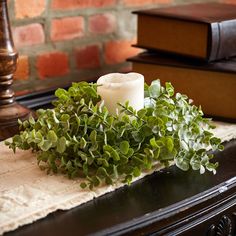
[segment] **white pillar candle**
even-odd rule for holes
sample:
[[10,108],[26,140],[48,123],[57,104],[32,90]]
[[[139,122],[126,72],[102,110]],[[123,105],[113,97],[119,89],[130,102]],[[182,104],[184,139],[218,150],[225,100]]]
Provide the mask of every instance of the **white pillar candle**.
[[138,73],[135,73],[130,73],[125,74],[119,73],[111,73],[100,77],[97,81],[98,86],[97,91],[98,93],[104,101],[105,106],[106,106],[111,114],[116,114],[118,106],[117,103],[123,104],[127,101],[129,101],[129,105],[132,106],[136,110],[141,110],[144,106],[144,76]]

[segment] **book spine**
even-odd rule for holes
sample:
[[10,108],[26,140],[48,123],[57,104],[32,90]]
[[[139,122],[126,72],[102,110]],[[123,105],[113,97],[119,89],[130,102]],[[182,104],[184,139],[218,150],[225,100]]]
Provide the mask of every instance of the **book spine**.
[[207,56],[209,61],[212,61],[216,59],[218,55],[219,47],[220,43],[220,33],[219,24],[217,23],[214,23],[210,24],[208,36],[208,56]]
[[208,42],[211,42],[211,46],[208,55],[209,61],[217,60],[225,58],[228,58],[236,55],[236,20],[227,20],[229,21],[225,21],[211,24],[211,31],[210,38]]
[[220,33],[220,42],[218,56],[220,58],[227,58],[236,55],[236,20],[231,20],[227,21],[224,21],[219,23]]

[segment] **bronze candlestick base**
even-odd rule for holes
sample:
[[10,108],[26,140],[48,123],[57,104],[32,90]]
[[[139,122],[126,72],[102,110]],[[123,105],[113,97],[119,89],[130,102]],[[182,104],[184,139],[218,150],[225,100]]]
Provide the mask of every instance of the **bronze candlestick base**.
[[0,141],[4,140],[14,135],[19,132],[18,119],[23,120],[27,119],[29,116],[30,112],[31,111],[26,108],[22,106],[15,102],[15,103],[8,105],[4,106],[0,106]]
[[7,127],[14,126],[18,124],[18,119],[23,120],[27,119],[29,117],[30,111],[30,110],[23,106],[15,102],[14,104],[4,106],[0,106],[0,124],[1,128]]
[[30,110],[16,103],[14,97],[14,93],[11,88],[13,81],[13,75],[16,70],[17,62],[18,55],[15,49],[13,41],[11,32],[7,6],[7,0],[0,0],[0,140],[9,137],[8,130],[9,127],[17,127],[15,128],[17,131],[18,123],[18,119],[25,119],[30,115]]

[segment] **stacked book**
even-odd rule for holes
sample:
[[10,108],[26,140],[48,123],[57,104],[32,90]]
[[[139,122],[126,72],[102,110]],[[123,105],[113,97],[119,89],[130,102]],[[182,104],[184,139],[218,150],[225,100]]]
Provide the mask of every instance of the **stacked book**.
[[129,59],[133,64],[133,70],[143,74],[147,83],[159,78],[163,84],[169,80],[175,88],[176,92],[180,92],[185,94],[192,99],[196,105],[201,105],[205,114],[216,117],[220,117],[236,120],[236,5],[225,4],[221,3],[201,3],[194,4],[155,9],[135,11],[138,16],[138,28],[137,47],[145,48],[147,51]]

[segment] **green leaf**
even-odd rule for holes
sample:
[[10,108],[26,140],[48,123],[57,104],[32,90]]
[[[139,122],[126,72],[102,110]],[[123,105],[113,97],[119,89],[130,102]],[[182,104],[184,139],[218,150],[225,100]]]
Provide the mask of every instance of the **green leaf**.
[[139,168],[137,167],[135,167],[133,171],[133,176],[135,177],[139,177],[141,174],[141,172]]
[[119,161],[120,159],[118,152],[112,147],[109,145],[104,145],[103,148],[104,151],[109,153],[111,157],[112,157],[114,161]]
[[139,143],[143,141],[144,138],[142,133],[139,131],[133,131],[131,134],[133,138],[136,142],[140,142]]
[[148,90],[149,92],[150,97],[157,98],[160,96],[161,92],[161,87],[160,82],[159,80],[155,80],[154,82],[153,80]]
[[216,174],[216,168],[218,167],[219,163],[217,162],[215,163],[207,163],[206,168],[207,170],[213,172],[213,174]]
[[56,148],[57,152],[62,153],[64,153],[66,149],[66,138],[64,137],[60,137],[57,142],[57,147]]
[[[160,153],[161,153],[161,149],[158,145],[158,148],[157,146],[154,152],[154,157],[155,159],[159,159]],[[175,156],[174,154],[173,157]],[[171,157],[171,159],[172,159],[172,158]]]
[[49,156],[47,152],[43,152],[39,154],[37,158],[38,162],[44,161],[42,162],[47,162]]
[[167,93],[169,96],[173,96],[174,94],[174,87],[170,84],[172,83],[166,82],[165,84]]
[[142,118],[146,115],[147,111],[146,109],[140,109],[137,113],[138,117],[141,118]]
[[121,152],[125,155],[128,154],[129,150],[129,146],[130,146],[128,141],[122,141],[120,144],[120,148]]
[[112,179],[111,179],[108,175],[105,179],[106,184],[108,185],[112,185],[113,183]]
[[81,188],[83,189],[87,188],[87,184],[84,182],[83,181],[80,185]]
[[129,186],[131,183],[133,178],[132,175],[127,175],[125,178],[124,182],[128,184]]
[[92,179],[92,180],[94,187],[95,187],[99,186],[101,181],[100,180],[97,176],[93,176]]
[[154,137],[150,139],[150,143],[153,148],[158,148],[159,147],[156,142],[155,138]]
[[55,92],[55,96],[63,100],[65,100],[68,96],[68,92],[65,90],[61,88],[57,89]]
[[85,149],[87,144],[87,141],[82,137],[80,141],[80,147],[81,149]]
[[86,177],[88,174],[88,167],[87,163],[84,163],[83,166],[83,171]]
[[96,143],[97,135],[97,134],[96,130],[93,130],[90,135],[90,140],[93,142],[91,143]]
[[56,143],[57,141],[57,137],[56,133],[52,130],[51,129],[48,133],[47,138],[51,143]]
[[147,137],[152,135],[153,134],[152,130],[149,126],[145,125],[144,125],[141,130],[142,134]]
[[134,153],[134,149],[130,148],[129,147],[127,154],[126,155],[128,158],[132,156]]
[[80,124],[80,116],[79,118],[77,114],[75,114],[77,125],[79,128]]
[[118,152],[115,150],[112,152],[112,157],[114,161],[119,161],[120,159]]
[[190,162],[191,165],[193,170],[199,170],[200,168],[201,163],[200,162],[198,159],[194,158],[192,158]]
[[97,161],[98,165],[101,165],[105,167],[109,167],[109,165],[108,161],[104,158],[98,158]]
[[182,158],[177,158],[176,161],[176,166],[180,168],[181,170],[185,171],[189,170],[189,162],[186,160]]
[[70,115],[68,114],[63,114],[61,117],[61,121],[67,122],[70,118]]
[[52,147],[52,143],[48,140],[42,140],[44,141],[40,143],[39,146],[40,147],[42,151],[47,151]]
[[101,167],[99,167],[96,174],[97,174],[97,176],[104,178],[108,176],[108,174],[105,168]]
[[172,152],[174,147],[174,143],[172,138],[170,137],[166,137],[166,141],[165,139],[166,142],[166,146],[169,152]]
[[31,116],[30,115],[29,122],[32,126],[33,125],[35,124],[35,121],[33,117]]
[[115,165],[113,165],[113,171],[115,179],[119,178],[118,177],[118,173],[117,166]]
[[138,156],[134,156],[133,158],[133,162],[138,166],[145,164],[145,162]]

